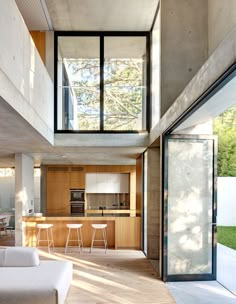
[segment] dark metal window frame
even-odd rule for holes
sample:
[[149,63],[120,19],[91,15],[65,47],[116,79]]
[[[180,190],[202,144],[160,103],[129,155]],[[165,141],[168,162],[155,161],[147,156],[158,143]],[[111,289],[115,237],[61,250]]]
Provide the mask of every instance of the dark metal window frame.
[[[219,91],[231,80],[236,76],[236,61],[200,96],[196,100],[178,119],[163,132],[161,141],[162,143],[162,151],[161,155],[162,159],[162,169],[161,167],[162,175],[162,180],[164,181],[166,174],[166,168],[165,164],[167,163],[165,158],[167,157],[166,150],[166,145],[168,136],[185,120],[189,117],[198,109],[204,104],[214,95]],[[167,271],[167,266],[164,261],[165,250],[167,245],[167,240],[165,236],[166,231],[164,231],[164,223],[167,213],[166,201],[164,183],[163,181],[162,186],[162,229],[161,233],[162,237],[162,281],[187,281],[189,278],[189,276],[180,276],[168,277],[168,278],[164,276],[164,270]],[[213,258],[213,273],[216,273],[216,254]],[[204,280],[207,278],[199,277],[199,275],[195,275],[195,277],[191,277],[192,280]],[[214,197],[216,201],[217,189],[215,185],[214,192]],[[217,153],[215,146],[214,148],[214,152]],[[214,213],[215,216],[217,214],[217,210]],[[215,167],[215,163],[213,167],[215,171]]]
[[[105,31],[101,32],[93,31],[55,31],[54,34],[54,133],[66,133],[64,134],[73,133],[137,133],[142,133],[147,131],[150,132],[150,115],[151,111],[150,104],[150,44],[150,32],[144,31],[138,31],[134,32],[126,31]],[[99,37],[100,39],[100,100],[100,130],[57,130],[58,116],[57,118],[58,112],[57,99],[58,77],[58,37]],[[146,129],[140,131],[136,130],[104,130],[104,79],[103,75],[104,67],[104,37],[146,37],[146,73],[147,77],[146,82]]]

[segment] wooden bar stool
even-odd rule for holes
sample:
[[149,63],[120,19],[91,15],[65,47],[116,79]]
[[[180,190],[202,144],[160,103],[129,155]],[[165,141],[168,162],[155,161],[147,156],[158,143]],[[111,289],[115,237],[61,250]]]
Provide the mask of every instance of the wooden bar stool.
[[[92,238],[90,250],[90,254],[92,252],[92,248],[95,247],[103,247],[101,246],[94,246],[94,242],[102,242],[104,243],[105,251],[106,254],[107,250],[107,224],[93,224],[91,225],[93,230],[92,233]],[[97,230],[101,230],[102,234],[102,239],[96,239],[96,232]]]
[[[81,251],[83,246],[82,235],[82,229],[81,229],[83,225],[84,224],[66,224],[67,228],[69,229],[67,237],[65,249],[65,254],[66,252],[68,247],[76,247],[74,246],[69,246],[68,243],[73,241],[74,242],[78,242],[78,246],[80,250],[81,253]],[[72,229],[76,229],[77,237],[77,239],[70,239],[71,228]]]
[[[54,248],[53,234],[52,231],[53,224],[37,224],[37,226],[36,226],[38,230],[37,239],[37,247],[40,247],[40,242],[47,242],[48,251],[50,254],[50,247],[52,247]],[[46,238],[45,239],[41,239],[41,230],[45,230],[46,234]]]

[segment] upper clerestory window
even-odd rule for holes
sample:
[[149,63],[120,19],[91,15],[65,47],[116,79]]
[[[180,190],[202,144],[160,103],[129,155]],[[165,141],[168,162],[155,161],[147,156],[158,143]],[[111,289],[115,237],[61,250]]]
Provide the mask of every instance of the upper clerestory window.
[[89,35],[78,33],[71,33],[55,32],[55,45],[57,48],[57,53],[55,75],[55,81],[56,85],[55,90],[55,132],[75,131],[80,132],[129,132],[142,131],[147,129],[147,114],[148,110],[147,95],[147,77],[148,73],[147,64],[149,56],[147,56],[147,34],[145,33],[139,35],[119,34],[114,35],[103,33],[96,34],[89,33]]

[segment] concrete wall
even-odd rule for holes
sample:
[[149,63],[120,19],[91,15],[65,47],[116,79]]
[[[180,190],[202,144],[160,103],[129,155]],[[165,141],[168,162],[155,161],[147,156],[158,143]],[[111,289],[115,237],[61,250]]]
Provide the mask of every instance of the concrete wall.
[[236,177],[218,177],[218,196],[217,198],[218,208],[217,225],[224,226],[236,226]]
[[14,0],[0,0],[0,52],[0,96],[11,106],[39,132],[49,141],[53,144],[53,84],[43,63],[36,49],[33,41],[19,11]]
[[151,74],[152,72],[151,81],[151,92],[152,102],[151,100],[152,107],[151,124],[151,128],[155,126],[155,124],[159,121],[160,117],[160,49],[161,51],[160,44],[160,10],[159,10],[154,26],[151,37]]
[[208,0],[208,25],[209,47],[209,55],[213,53],[213,52],[222,41],[225,37],[236,25],[236,0]]
[[161,117],[165,113],[207,59],[208,49],[208,33],[207,29],[208,15],[208,2],[205,0],[161,0],[161,84]]
[[33,159],[26,155],[20,153],[15,155],[15,246],[24,246],[25,242],[25,224],[22,220],[22,216],[29,215],[34,209],[34,168]]
[[147,257],[150,259],[160,259],[159,253],[160,247],[160,216],[161,218],[160,211],[160,148],[152,148],[148,149],[147,158],[147,194],[146,192],[147,198]]

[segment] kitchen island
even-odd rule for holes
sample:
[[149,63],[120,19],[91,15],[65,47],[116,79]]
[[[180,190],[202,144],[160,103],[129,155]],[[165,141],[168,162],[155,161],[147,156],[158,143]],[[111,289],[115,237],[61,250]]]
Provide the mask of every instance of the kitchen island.
[[108,248],[113,248],[117,249],[121,248],[134,249],[141,249],[141,217],[131,216],[127,214],[112,213],[112,215],[92,214],[85,214],[83,215],[78,215],[74,216],[66,215],[56,215],[34,216],[24,216],[21,220],[25,223],[26,231],[26,239],[25,244],[26,246],[35,247],[36,243],[37,230],[36,225],[39,223],[48,223],[53,224],[53,234],[55,247],[63,247],[65,246],[68,230],[65,224],[74,223],[79,223],[83,224],[82,230],[83,240],[83,247],[90,247],[91,243],[92,231],[91,224],[99,224],[103,223],[107,224],[107,232]]

